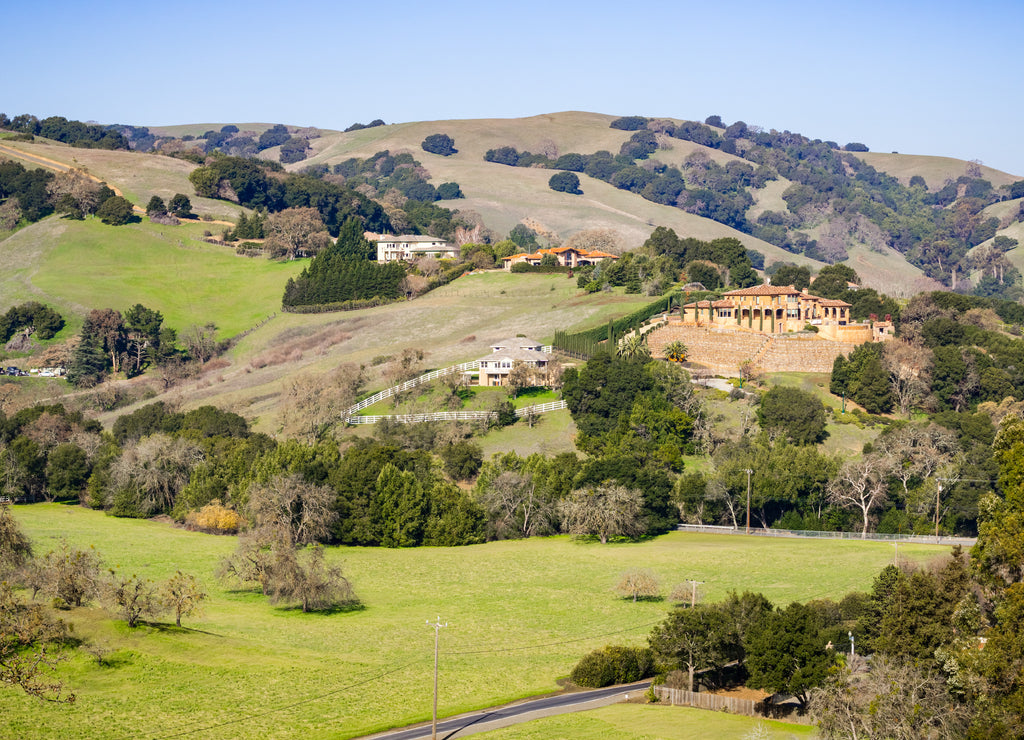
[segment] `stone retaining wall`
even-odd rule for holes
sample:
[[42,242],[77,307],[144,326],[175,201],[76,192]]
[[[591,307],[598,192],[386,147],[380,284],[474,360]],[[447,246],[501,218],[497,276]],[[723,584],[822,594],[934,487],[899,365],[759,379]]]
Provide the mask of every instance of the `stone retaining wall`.
[[720,372],[736,373],[741,362],[751,360],[756,368],[766,372],[798,371],[809,372],[831,372],[835,358],[841,354],[846,355],[859,345],[855,343],[832,341],[810,333],[772,335],[740,330],[726,330],[671,323],[648,334],[648,345],[654,358],[664,357],[664,347],[674,341],[681,341],[690,349],[687,360]]

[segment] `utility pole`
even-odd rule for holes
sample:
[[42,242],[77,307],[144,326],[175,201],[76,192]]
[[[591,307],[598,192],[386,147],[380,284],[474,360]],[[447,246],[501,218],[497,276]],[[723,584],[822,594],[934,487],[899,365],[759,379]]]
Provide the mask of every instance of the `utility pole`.
[[937,479],[936,507],[935,512],[935,537],[939,538],[939,525],[940,503],[940,498],[942,490],[942,484],[941,479]]
[[703,584],[704,582],[693,580],[695,579],[688,579],[691,585],[691,609],[695,607],[696,601],[697,590],[697,586]]
[[433,702],[432,725],[432,740],[437,740],[437,717],[438,695],[438,665],[439,631],[440,629],[448,626],[447,623],[441,624],[439,615],[435,623],[426,622],[427,626],[435,628],[434,672],[434,685]]
[[746,534],[750,534],[750,520],[751,498],[751,475],[753,471],[750,468],[745,470],[747,477],[747,500],[746,523]]

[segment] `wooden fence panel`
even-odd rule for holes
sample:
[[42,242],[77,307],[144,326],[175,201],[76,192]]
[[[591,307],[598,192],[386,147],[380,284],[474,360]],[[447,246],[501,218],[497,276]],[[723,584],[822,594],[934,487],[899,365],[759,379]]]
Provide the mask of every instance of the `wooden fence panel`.
[[657,686],[653,689],[659,698],[675,706],[689,706],[706,710],[721,711],[749,716],[757,716],[755,702],[751,700],[732,697],[725,697],[707,693],[668,688],[661,686]]

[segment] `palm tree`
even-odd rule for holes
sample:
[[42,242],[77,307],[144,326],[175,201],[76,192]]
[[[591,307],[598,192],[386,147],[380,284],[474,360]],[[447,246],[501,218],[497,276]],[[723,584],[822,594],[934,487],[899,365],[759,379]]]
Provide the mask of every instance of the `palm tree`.
[[677,340],[670,343],[665,347],[664,352],[667,359],[676,362],[685,362],[688,353],[688,349],[686,345],[680,341]]
[[645,344],[645,337],[637,331],[621,339],[617,351],[619,356],[625,359],[636,359],[645,355],[649,357],[650,353]]

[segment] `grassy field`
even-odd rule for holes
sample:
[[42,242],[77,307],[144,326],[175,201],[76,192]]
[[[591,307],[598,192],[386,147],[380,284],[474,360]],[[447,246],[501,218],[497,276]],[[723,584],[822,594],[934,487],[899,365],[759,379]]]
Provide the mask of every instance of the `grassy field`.
[[814,727],[807,725],[759,719],[689,708],[657,705],[639,705],[630,703],[614,705],[586,712],[540,719],[527,723],[476,735],[477,740],[549,740],[553,738],[572,738],[580,740],[740,740],[763,728],[765,734],[758,735],[765,740],[787,740],[814,736]]
[[0,309],[27,299],[42,300],[76,316],[68,316],[69,329],[77,329],[83,316],[89,309],[111,307],[123,311],[138,302],[163,313],[165,324],[180,331],[193,324],[217,323],[221,337],[232,336],[279,310],[285,282],[300,271],[305,261],[281,262],[237,257],[231,249],[201,242],[200,238],[207,225],[186,223],[175,226],[163,226],[144,221],[119,227],[106,226],[94,218],[79,222],[51,218],[20,231],[0,243],[0,260],[11,267],[0,280],[3,288]]
[[[664,602],[633,603],[615,598],[610,590],[623,570],[641,566],[657,572],[665,590],[688,577],[706,581],[710,599],[718,599],[732,589],[757,589],[779,604],[866,589],[876,572],[894,556],[886,543],[803,541],[674,533],[644,542],[604,545],[559,537],[447,549],[330,549],[328,559],[342,563],[366,609],[319,616],[270,605],[256,593],[226,589],[212,577],[217,560],[234,548],[234,538],[189,533],[158,522],[114,519],[76,507],[37,505],[13,509],[41,554],[63,537],[80,546],[94,545],[108,564],[159,581],[179,569],[199,576],[211,594],[204,615],[186,619],[182,630],[161,623],[130,631],[92,607],[65,613],[79,638],[107,645],[115,651],[105,667],[78,651],[59,670],[79,698],[73,706],[43,704],[12,689],[0,689],[0,736],[23,738],[98,738],[194,736],[209,738],[345,738],[429,718],[433,635],[424,622],[439,615],[450,624],[442,633],[441,713],[447,715],[552,690],[583,653],[609,643],[640,643],[670,607]],[[920,561],[941,553],[941,549],[907,544],[900,556]]]

